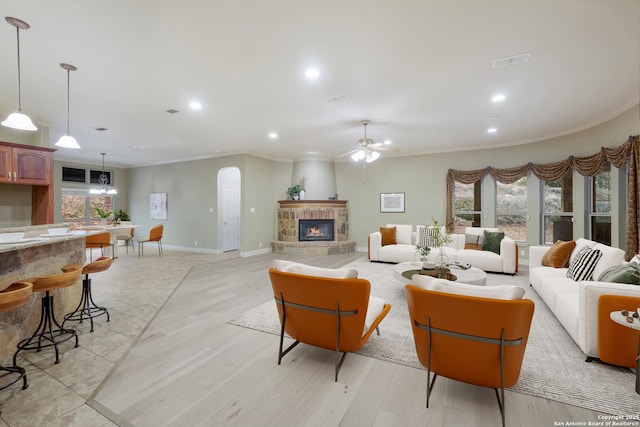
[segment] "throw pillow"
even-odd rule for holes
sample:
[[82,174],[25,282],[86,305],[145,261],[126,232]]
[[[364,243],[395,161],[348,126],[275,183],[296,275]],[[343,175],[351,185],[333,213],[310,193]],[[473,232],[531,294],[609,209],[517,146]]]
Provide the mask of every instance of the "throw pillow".
[[607,281],[607,277],[613,273],[614,273],[625,266],[625,264],[621,264],[617,265],[614,265],[609,267],[603,271],[597,279],[597,281]]
[[430,242],[429,235],[427,227],[420,227],[419,230],[419,234],[417,246],[422,247],[431,247]]
[[380,232],[382,236],[382,246],[394,244],[396,244],[396,228],[395,226],[393,227],[380,227]]
[[578,253],[569,266],[567,273],[567,277],[575,281],[592,280],[592,275],[596,265],[603,253],[598,249],[593,249],[585,245]]
[[628,264],[620,266],[617,270],[611,272],[605,277],[603,281],[616,283],[620,283],[640,285],[640,272],[638,268],[638,264],[635,262],[631,262]]
[[499,255],[500,253],[500,244],[504,237],[504,232],[490,232],[485,230],[483,236],[482,251],[491,251]]
[[480,243],[479,244],[481,235],[471,234],[467,234],[469,233],[465,234],[465,244],[464,249],[481,250],[482,250],[482,247]]
[[541,264],[542,266],[546,266],[558,268],[563,268],[568,264],[571,254],[576,245],[576,241],[564,241],[558,240],[545,254],[542,259]]

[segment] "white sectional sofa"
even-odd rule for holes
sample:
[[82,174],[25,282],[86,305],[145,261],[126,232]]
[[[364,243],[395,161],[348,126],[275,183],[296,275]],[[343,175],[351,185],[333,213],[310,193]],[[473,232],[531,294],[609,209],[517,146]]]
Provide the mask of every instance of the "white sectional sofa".
[[[494,228],[466,227],[465,234],[450,234],[452,241],[443,247],[450,262],[468,263],[485,271],[513,274],[517,273],[517,245],[510,237],[504,237],[500,244],[500,253],[471,249],[465,249],[467,235],[482,235],[486,231],[499,231]],[[418,226],[414,232],[412,225],[394,224],[387,224],[386,227],[396,227],[396,244],[382,245],[382,235],[379,231],[369,234],[368,254],[370,261],[396,263],[416,260],[418,256],[416,252],[416,245],[418,241],[420,228],[425,226]],[[428,257],[429,261],[435,262],[438,250],[433,248]]]
[[542,259],[551,246],[531,246],[529,260],[529,279],[531,285],[585,354],[588,360],[598,357],[598,300],[601,295],[606,294],[630,296],[640,298],[640,286],[636,285],[598,281],[602,274],[610,268],[624,263],[624,251],[579,237],[576,241],[576,246],[571,255],[570,262],[574,260],[584,245],[602,251],[602,256],[596,264],[592,276],[596,280],[588,280],[576,281],[567,277],[568,267],[558,268],[542,265]]

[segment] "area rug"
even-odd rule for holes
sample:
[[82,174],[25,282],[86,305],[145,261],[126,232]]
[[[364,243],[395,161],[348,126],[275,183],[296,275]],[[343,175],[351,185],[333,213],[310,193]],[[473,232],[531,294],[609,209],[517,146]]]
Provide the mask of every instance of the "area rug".
[[[640,397],[635,392],[635,375],[630,369],[616,367],[597,362],[586,363],[582,352],[535,292],[528,284],[528,275],[521,273],[515,276],[495,274],[488,274],[487,285],[513,284],[523,287],[526,291],[525,297],[535,301],[535,312],[519,381],[511,390],[516,392],[552,400],[613,415],[632,415],[637,413]],[[391,264],[370,263],[367,259],[361,259],[344,266],[356,269],[361,277],[368,279],[372,285],[371,294],[382,298],[392,304],[392,309],[380,325],[380,335],[373,335],[358,354],[369,357],[417,368],[424,369],[417,358],[402,284],[394,278]],[[268,301],[232,319],[229,323],[276,335],[280,334],[280,325],[274,301]],[[266,277],[264,286],[270,286]]]

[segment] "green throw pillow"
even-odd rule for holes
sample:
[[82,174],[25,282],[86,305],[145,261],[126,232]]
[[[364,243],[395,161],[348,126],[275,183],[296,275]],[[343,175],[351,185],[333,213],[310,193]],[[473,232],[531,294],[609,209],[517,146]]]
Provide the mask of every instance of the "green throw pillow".
[[640,285],[640,272],[638,269],[638,264],[635,262],[631,262],[628,264],[623,266],[604,277],[604,281],[609,282],[631,284]]
[[484,236],[482,244],[482,251],[491,251],[499,255],[500,253],[500,244],[504,237],[504,232],[491,232],[484,230]]

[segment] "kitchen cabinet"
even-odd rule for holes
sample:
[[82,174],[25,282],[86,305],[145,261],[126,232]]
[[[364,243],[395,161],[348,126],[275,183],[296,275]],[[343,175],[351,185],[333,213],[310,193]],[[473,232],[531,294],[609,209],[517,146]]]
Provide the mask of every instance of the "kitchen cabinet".
[[12,144],[0,143],[0,182],[30,185],[50,185],[52,181],[52,150],[48,149],[27,147]]
[[54,149],[0,142],[0,184],[32,185],[32,214],[31,221],[32,225],[53,223],[53,155]]

